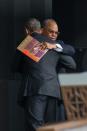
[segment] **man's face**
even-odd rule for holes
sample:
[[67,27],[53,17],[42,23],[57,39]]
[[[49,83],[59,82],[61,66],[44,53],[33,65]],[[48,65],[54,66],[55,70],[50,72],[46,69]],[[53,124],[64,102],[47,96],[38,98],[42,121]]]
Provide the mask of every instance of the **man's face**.
[[43,30],[43,34],[51,39],[55,41],[57,39],[58,33],[58,27],[56,23],[51,23],[53,22],[49,23],[48,24]]

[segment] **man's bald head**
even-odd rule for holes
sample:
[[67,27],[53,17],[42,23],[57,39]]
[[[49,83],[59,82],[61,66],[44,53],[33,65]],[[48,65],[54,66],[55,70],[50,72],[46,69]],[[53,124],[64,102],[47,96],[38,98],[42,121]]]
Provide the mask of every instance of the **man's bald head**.
[[58,29],[58,26],[55,20],[53,19],[47,19],[45,20],[44,20],[43,24],[43,28],[46,27],[50,26],[54,24],[56,26],[57,26]]

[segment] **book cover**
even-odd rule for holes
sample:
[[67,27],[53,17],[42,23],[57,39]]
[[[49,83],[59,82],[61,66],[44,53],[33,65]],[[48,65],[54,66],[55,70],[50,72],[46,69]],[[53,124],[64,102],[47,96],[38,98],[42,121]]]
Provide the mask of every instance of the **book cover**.
[[47,48],[46,50],[46,44],[45,43],[41,43],[32,37],[33,36],[28,35],[19,45],[17,48],[17,49],[33,60],[37,62],[45,55],[48,50]]

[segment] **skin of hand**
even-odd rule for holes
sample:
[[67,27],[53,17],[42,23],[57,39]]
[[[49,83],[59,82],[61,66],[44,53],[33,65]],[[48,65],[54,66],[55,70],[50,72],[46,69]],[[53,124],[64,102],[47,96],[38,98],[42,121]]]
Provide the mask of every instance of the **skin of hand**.
[[56,48],[56,44],[51,44],[47,42],[44,42],[45,45],[46,43],[46,48],[51,49],[55,49]]

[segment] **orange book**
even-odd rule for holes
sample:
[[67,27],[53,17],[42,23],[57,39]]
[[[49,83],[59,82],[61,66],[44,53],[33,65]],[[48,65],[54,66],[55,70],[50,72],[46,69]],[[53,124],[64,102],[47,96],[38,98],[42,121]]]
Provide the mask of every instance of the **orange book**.
[[32,37],[33,36],[28,35],[19,45],[17,48],[17,49],[33,60],[37,62],[45,55],[48,50],[47,48],[46,50],[46,44],[45,43],[41,43],[37,40]]

